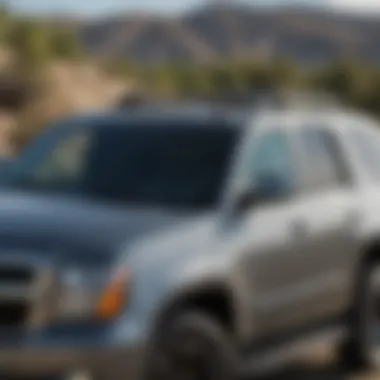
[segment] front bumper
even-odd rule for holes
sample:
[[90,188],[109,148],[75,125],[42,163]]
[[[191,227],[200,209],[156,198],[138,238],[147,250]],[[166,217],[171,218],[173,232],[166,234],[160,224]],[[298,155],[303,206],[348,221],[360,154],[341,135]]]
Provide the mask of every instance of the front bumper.
[[53,327],[39,331],[27,332],[0,333],[0,374],[15,376],[41,377],[62,374],[67,374],[80,370],[85,370],[97,377],[108,380],[126,379],[131,380],[140,379],[144,355],[144,349],[142,341],[132,328],[130,332],[125,328],[121,334],[115,334],[115,330],[111,326],[101,325],[75,325],[67,326]]

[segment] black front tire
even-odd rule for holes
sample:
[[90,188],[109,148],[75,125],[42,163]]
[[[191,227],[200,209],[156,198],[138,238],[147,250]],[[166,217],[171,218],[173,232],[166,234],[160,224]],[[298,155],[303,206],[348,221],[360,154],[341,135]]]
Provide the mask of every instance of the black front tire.
[[226,331],[216,319],[201,312],[192,311],[181,313],[168,321],[155,339],[147,365],[145,380],[180,380],[184,379],[199,380],[235,380],[237,371],[235,351]]
[[364,268],[358,286],[357,299],[351,328],[352,328],[350,340],[344,344],[341,351],[343,362],[350,370],[368,370],[366,369],[380,370],[380,274],[380,263],[376,262]]

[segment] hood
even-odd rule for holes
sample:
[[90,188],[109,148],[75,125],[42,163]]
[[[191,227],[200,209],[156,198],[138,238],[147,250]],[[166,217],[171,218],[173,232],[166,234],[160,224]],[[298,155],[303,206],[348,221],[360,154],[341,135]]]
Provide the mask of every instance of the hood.
[[104,204],[97,203],[90,200],[71,197],[42,195],[35,195],[12,192],[12,193],[0,193],[0,256],[2,251],[18,250],[27,251],[43,251],[47,254],[58,254],[73,255],[77,259],[96,259],[108,257],[119,250],[121,245],[150,234],[159,232],[186,221],[191,218],[191,214],[178,213],[151,208],[143,208],[135,206],[127,207],[118,205]]

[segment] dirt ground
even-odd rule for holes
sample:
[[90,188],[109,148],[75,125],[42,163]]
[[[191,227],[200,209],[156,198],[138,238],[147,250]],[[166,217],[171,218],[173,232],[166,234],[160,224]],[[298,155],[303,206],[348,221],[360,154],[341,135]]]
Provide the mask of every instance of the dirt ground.
[[283,380],[287,379],[292,380],[380,380],[380,373],[355,373],[349,372],[340,366],[337,361],[333,350],[322,346],[318,352],[313,352],[308,354],[297,362],[284,368],[275,371],[271,374],[257,378],[252,377],[244,380]]
[[[263,375],[248,375],[239,380],[380,380],[380,373],[368,372],[370,373],[355,373],[349,372],[339,365],[332,348],[325,347],[321,347],[316,351],[306,353],[304,357],[286,366],[273,371],[269,374]],[[14,380],[16,379],[4,378],[0,376],[0,380]]]
[[267,376],[262,376],[258,379],[253,377],[245,380],[283,380],[287,379],[292,380],[380,380],[380,374],[373,373],[352,375],[348,373],[337,365],[332,363],[328,364],[320,365],[306,364],[300,364],[289,367],[288,368]]

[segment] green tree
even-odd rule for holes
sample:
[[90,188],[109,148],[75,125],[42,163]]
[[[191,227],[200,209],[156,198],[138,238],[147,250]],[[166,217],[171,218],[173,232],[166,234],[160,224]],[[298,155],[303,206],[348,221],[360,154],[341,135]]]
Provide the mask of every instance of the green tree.
[[172,71],[175,82],[175,86],[177,95],[184,97],[189,97],[191,98],[199,96],[202,92],[202,81],[200,69],[185,65],[187,66],[180,66],[176,68]]
[[152,90],[161,96],[170,97],[176,94],[177,89],[176,68],[168,65],[164,65],[155,68],[153,72],[152,85]]
[[12,32],[10,38],[10,43],[16,54],[19,64],[25,69],[33,69],[40,68],[48,59],[51,55],[51,39],[50,41],[51,35],[47,27],[40,23],[28,20],[19,20],[12,28]]
[[219,65],[212,66],[209,72],[212,89],[214,95],[222,95],[222,96],[226,95],[234,90],[235,84],[234,78],[232,70],[225,65],[221,64]]
[[51,30],[52,35],[50,39],[50,51],[53,56],[64,59],[73,60],[79,59],[83,57],[84,50],[81,44],[77,35],[73,31],[69,30],[61,29],[56,30]]
[[6,6],[2,5],[4,6],[0,6],[0,43],[7,43],[8,41],[10,31],[12,24],[12,18],[10,13]]
[[373,76],[370,66],[361,64],[347,60],[339,60],[341,61],[334,62],[318,73],[313,77],[311,83],[313,88],[325,90],[336,95],[345,102],[351,105],[358,106],[364,106],[371,91]]
[[296,88],[302,85],[302,77],[300,68],[296,66],[293,62],[287,59],[280,58],[276,60],[269,65],[270,75],[273,79],[273,84],[279,87],[290,88]]

